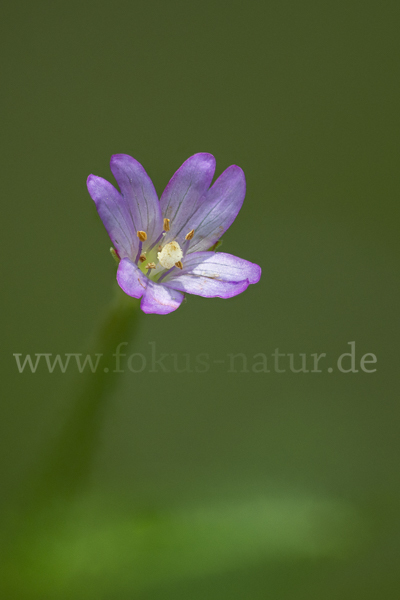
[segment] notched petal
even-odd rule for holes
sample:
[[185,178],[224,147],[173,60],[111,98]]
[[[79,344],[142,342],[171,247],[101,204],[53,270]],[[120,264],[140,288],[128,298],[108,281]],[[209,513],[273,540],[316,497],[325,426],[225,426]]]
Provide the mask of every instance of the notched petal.
[[122,154],[112,155],[110,162],[110,168],[116,180],[127,205],[132,225],[133,231],[145,231],[147,234],[147,242],[146,247],[154,242],[162,231],[162,218],[160,206],[156,191],[150,178],[142,165],[135,159],[128,155]]
[[206,250],[213,246],[231,225],[241,209],[244,199],[246,191],[246,182],[244,173],[242,169],[236,165],[232,165],[224,171],[209,190],[200,206],[194,215],[189,224],[195,231],[189,252],[197,252]]
[[185,226],[201,204],[202,199],[211,184],[215,170],[215,159],[210,153],[198,153],[187,159],[176,172],[167,185],[160,199],[160,204],[164,218],[170,219],[170,228],[166,241],[172,240],[178,237],[185,228],[184,235],[193,228]]
[[90,175],[87,180],[87,187],[90,195],[94,201],[99,215],[118,253],[121,258],[133,256],[137,250],[138,244],[137,238],[135,239],[130,217],[124,199],[111,183],[104,179],[94,175]]

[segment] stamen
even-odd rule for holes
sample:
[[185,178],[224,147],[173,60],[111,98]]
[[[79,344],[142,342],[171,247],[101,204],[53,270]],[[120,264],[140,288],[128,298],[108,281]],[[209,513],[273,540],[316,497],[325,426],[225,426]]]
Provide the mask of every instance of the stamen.
[[164,218],[163,221],[163,227],[165,232],[171,231],[170,230],[170,219],[166,218]]
[[185,257],[188,251],[190,245],[190,241],[193,239],[195,231],[193,228],[192,230],[187,233],[184,240],[182,247],[183,255],[183,257]]
[[135,262],[137,265],[140,259],[141,254],[142,256],[142,241],[139,241],[139,245],[136,257],[135,260]]
[[142,262],[144,262],[146,259],[146,252],[143,252],[139,257],[139,261]]
[[137,236],[141,242],[143,242],[147,240],[147,233],[144,231],[137,231]]
[[[161,240],[166,234],[166,232],[162,232],[158,237],[154,243],[148,248],[148,252],[150,252]],[[159,249],[160,251],[160,248]]]
[[185,239],[182,246],[183,258],[185,257],[188,251],[190,244],[190,239],[186,239],[185,237]]
[[179,261],[175,263],[175,266],[182,270],[183,269],[183,265],[181,261]]
[[158,280],[158,284],[159,283],[166,277],[174,270],[175,264],[173,267],[167,270],[162,273]]
[[154,269],[156,268],[156,264],[154,262],[150,262],[144,267],[147,269],[152,270],[150,269]]

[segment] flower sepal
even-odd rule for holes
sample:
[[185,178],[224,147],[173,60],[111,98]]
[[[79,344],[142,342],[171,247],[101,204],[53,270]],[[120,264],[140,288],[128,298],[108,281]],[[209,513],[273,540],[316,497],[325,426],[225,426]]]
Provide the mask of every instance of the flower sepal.
[[113,258],[118,266],[119,264],[121,259],[118,254],[118,252],[114,249],[116,248],[110,247],[110,253]]
[[220,240],[216,240],[218,241],[210,247],[208,251],[214,251],[214,252],[223,244],[223,240],[221,238]]

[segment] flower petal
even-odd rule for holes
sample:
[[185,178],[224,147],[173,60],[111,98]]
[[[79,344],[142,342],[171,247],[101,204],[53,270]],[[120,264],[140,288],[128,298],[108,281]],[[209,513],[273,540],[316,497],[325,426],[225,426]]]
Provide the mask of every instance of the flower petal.
[[167,314],[176,310],[183,301],[184,297],[179,291],[176,291],[165,286],[148,280],[148,284],[141,302],[141,308],[144,313]]
[[246,280],[238,282],[228,282],[206,277],[185,274],[178,277],[165,283],[167,287],[191,294],[210,298],[214,297],[218,297],[226,299],[238,295],[247,289],[249,282]]
[[162,284],[181,291],[206,297],[215,297],[228,298],[243,292],[250,284],[259,282],[261,274],[261,269],[258,265],[226,253],[217,252],[198,252],[187,256],[184,261],[183,270],[174,269],[165,279]]
[[162,231],[162,218],[159,200],[153,184],[150,178],[141,164],[129,155],[121,154],[111,156],[110,167],[112,172],[120,188],[122,194],[126,202],[130,216],[133,230],[136,237],[137,231],[145,231],[147,235],[147,240],[143,245],[144,250],[155,241]]
[[90,175],[87,180],[87,187],[90,195],[94,201],[100,217],[118,253],[121,258],[135,256],[137,251],[138,243],[137,236],[133,237],[132,222],[124,200],[121,195],[112,184],[100,177],[94,175]]
[[194,229],[195,233],[190,245],[189,253],[207,250],[215,244],[224,232],[228,229],[235,219],[243,203],[246,191],[246,183],[244,173],[240,167],[232,165],[223,172],[210,189],[196,212],[190,221],[189,226],[189,230]]
[[165,242],[175,239],[181,234],[182,239],[191,230],[187,225],[189,220],[199,206],[199,202],[202,197],[208,190],[213,178],[215,170],[215,159],[210,153],[199,153],[188,158],[176,172],[167,185],[161,197],[160,201],[163,217],[170,219],[170,230],[165,238]]
[[117,280],[119,285],[127,295],[137,298],[141,298],[145,291],[149,281],[142,271],[130,260],[127,258],[123,258],[119,264],[117,274]]
[[246,280],[252,284],[256,283],[260,280],[261,274],[261,268],[256,264],[246,260],[224,252],[215,252],[210,251],[206,252],[198,252],[187,255],[183,262],[183,270],[179,271],[178,269],[174,270],[168,277],[169,280],[176,276],[175,274],[189,274],[210,277],[217,277],[223,281],[231,281],[236,282]]

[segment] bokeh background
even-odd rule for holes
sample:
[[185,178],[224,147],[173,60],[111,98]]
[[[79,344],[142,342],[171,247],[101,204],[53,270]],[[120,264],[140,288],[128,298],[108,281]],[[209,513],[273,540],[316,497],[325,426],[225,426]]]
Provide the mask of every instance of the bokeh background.
[[[99,1],[95,2],[7,2],[2,11],[1,169],[2,173],[2,291],[1,512],[2,516],[1,587],[4,599],[181,599],[397,599],[399,595],[400,521],[398,351],[399,144],[398,9],[397,2],[276,2]],[[222,249],[262,265],[262,281],[237,298],[225,300],[192,297],[170,316],[143,316],[125,351],[150,355],[149,341],[162,353],[226,359],[229,353],[244,353],[251,364],[256,353],[327,353],[322,373],[229,372],[225,364],[212,365],[208,372],[125,372],[114,384],[93,423],[79,422],[75,388],[83,378],[72,370],[18,374],[13,353],[84,353],[114,293],[115,266],[109,254],[109,241],[85,186],[90,172],[112,180],[108,162],[113,153],[128,153],[144,164],[160,195],[172,174],[189,155],[202,151],[215,154],[218,174],[231,164],[241,165],[247,177],[247,197],[238,219],[224,237]],[[357,358],[373,352],[378,358],[376,373],[326,371],[355,340]],[[41,477],[62,439],[67,446],[64,462],[58,463],[58,494],[53,494],[51,479]],[[70,483],[81,459],[85,463],[78,486]],[[73,451],[75,437],[84,440],[85,456]]]

